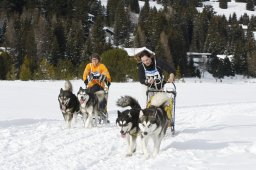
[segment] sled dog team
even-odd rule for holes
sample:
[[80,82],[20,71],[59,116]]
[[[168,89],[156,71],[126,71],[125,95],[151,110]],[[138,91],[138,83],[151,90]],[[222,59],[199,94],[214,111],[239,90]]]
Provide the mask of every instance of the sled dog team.
[[[151,104],[148,108],[142,109],[140,105],[137,100],[130,96],[124,96],[118,99],[116,104],[122,108],[129,107],[131,109],[127,109],[121,112],[117,110],[117,114],[116,125],[120,128],[120,132],[121,136],[127,138],[128,146],[127,156],[131,156],[136,150],[136,141],[138,136],[140,136],[142,140],[142,147],[144,154],[145,158],[149,158],[150,155],[148,149],[148,140],[152,137],[154,144],[153,156],[157,155],[160,147],[161,141],[165,134],[168,126],[168,121],[167,114],[164,108],[166,104],[170,100],[169,96],[164,93],[156,93],[151,100]],[[103,100],[104,102],[105,96],[104,91],[100,91],[93,93],[88,89],[83,89],[81,86],[76,95],[73,92],[72,85],[70,81],[66,81],[64,85],[64,89],[61,88],[58,98],[60,109],[63,115],[65,121],[70,129],[73,118],[76,120],[76,117],[80,114],[84,123],[84,127],[89,128],[95,126],[99,123],[108,123],[108,117],[106,112],[99,108]]]
[[[148,105],[144,110],[137,101],[137,100],[129,96],[124,96],[118,99],[117,105],[121,107],[129,107],[131,108],[118,113],[116,123],[120,129],[121,136],[127,138],[128,146],[127,156],[131,156],[136,150],[136,141],[138,136],[140,136],[142,140],[142,146],[144,154],[147,159],[150,155],[148,149],[148,140],[152,137],[154,145],[153,156],[158,154],[161,142],[165,134],[171,118],[171,112],[170,105],[171,98],[165,93],[159,91],[155,94],[150,96]],[[61,111],[65,121],[70,129],[73,117],[77,117],[78,113],[81,115],[84,123],[84,127],[89,128],[97,125],[97,123],[108,123],[108,114],[106,110],[107,98],[106,89],[108,89],[111,83],[111,78],[107,67],[101,62],[101,58],[97,53],[90,55],[91,63],[87,64],[84,71],[83,78],[86,87],[84,90],[81,86],[77,94],[78,95],[73,94],[72,85],[70,81],[66,81],[64,87],[64,91],[61,87],[58,98]],[[175,74],[175,69],[167,63],[155,58],[149,51],[145,50],[139,54],[140,62],[138,65],[138,75],[140,83],[148,87],[149,90],[154,89],[158,90],[162,89],[167,82],[171,84],[174,80]],[[163,72],[166,71],[169,75],[167,81],[164,80]]]
[[73,93],[71,81],[66,81],[64,85],[64,89],[61,88],[60,91],[58,98],[59,103],[61,112],[62,112],[64,119],[67,124],[69,128],[71,128],[71,124],[73,119],[73,117],[75,117],[75,121],[79,113],[82,117],[82,119],[84,123],[84,127],[89,128],[96,126],[98,122],[101,123],[106,123],[108,122],[107,118],[107,114],[105,110],[101,109],[100,106],[105,99],[105,92],[103,91],[98,91],[94,93],[92,92],[88,89],[83,89],[81,86],[77,94],[77,96]]

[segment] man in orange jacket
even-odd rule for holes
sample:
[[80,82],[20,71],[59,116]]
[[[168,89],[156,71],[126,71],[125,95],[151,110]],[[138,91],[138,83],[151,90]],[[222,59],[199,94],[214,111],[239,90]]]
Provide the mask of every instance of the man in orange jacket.
[[106,88],[107,85],[108,89],[111,83],[111,77],[109,72],[106,66],[100,62],[101,60],[100,56],[96,53],[95,53],[91,55],[90,60],[91,58],[91,63],[87,64],[84,71],[83,75],[83,79],[85,84],[90,91],[94,93],[94,92],[98,91],[103,90]]

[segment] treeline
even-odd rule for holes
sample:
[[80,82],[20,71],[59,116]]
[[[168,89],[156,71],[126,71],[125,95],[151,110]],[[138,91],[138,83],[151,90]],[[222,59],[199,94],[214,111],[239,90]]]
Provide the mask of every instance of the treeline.
[[[246,10],[252,11],[256,10],[254,8],[256,4],[256,0],[236,0],[236,2],[242,2],[246,3]],[[219,7],[223,9],[228,9],[228,2],[231,2],[231,0],[219,0]]]
[[[256,76],[256,45],[253,33],[256,29],[256,17],[243,16],[239,18],[234,14],[227,19],[223,16],[216,16],[212,7],[208,6],[200,13],[195,8],[201,5],[201,0],[155,0],[163,5],[163,9],[152,8],[147,0],[141,10],[138,0],[109,0],[106,7],[102,6],[100,1],[90,0],[32,0],[28,1],[22,0],[1,0],[0,5],[0,47],[8,47],[6,52],[0,54],[0,79],[19,79],[23,80],[36,79],[64,79],[81,78],[84,67],[89,61],[89,56],[96,51],[103,56],[103,61],[109,68],[114,81],[126,81],[128,77],[136,80],[136,61],[129,58],[123,50],[114,49],[118,46],[129,47],[141,47],[145,46],[155,52],[158,57],[173,65],[178,71],[180,76],[197,76],[198,72],[191,61],[187,61],[186,52],[190,51],[197,52],[208,52],[213,54],[213,59],[208,63],[210,72],[217,77],[222,77],[226,75],[242,74],[246,76]],[[216,58],[217,54],[234,55],[234,59],[226,61]],[[106,26],[113,29],[113,35],[108,37],[104,30]],[[241,24],[249,26],[247,30],[242,29]]]

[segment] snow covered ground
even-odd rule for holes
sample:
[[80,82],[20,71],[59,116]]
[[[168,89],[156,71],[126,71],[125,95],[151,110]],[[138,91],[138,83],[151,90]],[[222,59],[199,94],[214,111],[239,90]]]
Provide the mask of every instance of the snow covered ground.
[[[226,9],[221,9],[219,6],[219,2],[216,1],[216,0],[213,0],[209,1],[203,2],[204,6],[207,5],[209,5],[213,7],[215,12],[216,12],[216,15],[224,15],[227,19],[235,13],[238,19],[245,14],[247,14],[249,17],[253,15],[254,15],[255,17],[256,13],[255,11],[252,11],[246,10],[246,3],[240,2],[235,2],[235,0],[231,0],[231,2],[228,2],[228,8]],[[201,8],[197,8],[199,12],[203,10],[203,8],[199,7]]]
[[[256,128],[256,79],[226,79],[221,83],[211,79],[198,80],[192,79],[185,79],[186,83],[176,82],[177,89],[176,128],[177,132],[175,136],[171,135],[170,130],[167,131],[167,135],[163,140],[159,154],[156,158],[144,159],[139,144],[136,154],[131,157],[125,157],[127,146],[126,142],[121,136],[115,123],[118,107],[114,104],[121,95],[130,95],[137,98],[141,105],[145,106],[145,95],[139,83],[112,83],[109,97],[108,110],[110,114],[110,124],[87,129],[83,128],[80,120],[70,129],[66,128],[58,105],[57,98],[60,88],[64,86],[64,81],[0,81],[0,170],[36,170],[40,169],[51,170],[121,170],[131,169],[140,170],[225,170],[254,170],[256,165],[256,138],[255,134]],[[83,84],[81,80],[72,81],[75,93]]]
[[[150,7],[153,8],[155,7],[157,9],[159,9],[157,10],[163,9],[163,5],[159,4],[155,1],[150,0],[149,3]],[[108,0],[99,0],[101,1],[101,5],[107,7],[107,4]],[[144,5],[146,3],[143,1],[139,1],[139,5],[141,9]]]

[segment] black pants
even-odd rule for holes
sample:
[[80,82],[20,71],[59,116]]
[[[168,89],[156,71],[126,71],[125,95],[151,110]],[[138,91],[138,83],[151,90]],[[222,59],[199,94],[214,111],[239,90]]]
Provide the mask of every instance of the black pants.
[[94,93],[98,91],[104,90],[104,88],[98,84],[96,84],[89,88],[90,90],[90,92]]

